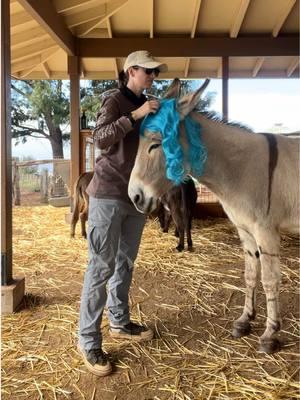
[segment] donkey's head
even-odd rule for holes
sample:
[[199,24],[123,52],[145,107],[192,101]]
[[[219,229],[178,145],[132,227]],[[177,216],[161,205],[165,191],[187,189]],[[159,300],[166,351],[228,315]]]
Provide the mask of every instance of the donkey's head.
[[[198,103],[201,95],[209,82],[208,80],[195,92],[185,96],[178,100],[180,89],[180,83],[179,79],[175,79],[165,95],[160,108],[156,114],[146,117],[142,125],[139,146],[134,167],[131,174],[128,191],[129,196],[138,210],[144,213],[150,213],[155,210],[158,204],[158,199],[168,191],[174,185],[179,182],[177,176],[181,178],[188,173],[184,164],[182,154],[183,150],[178,141],[179,132],[172,132],[176,129],[179,129],[179,121],[185,119]],[[168,149],[172,154],[172,161],[168,160],[170,154],[166,154],[165,141],[168,141]],[[176,138],[173,142],[174,135]]]

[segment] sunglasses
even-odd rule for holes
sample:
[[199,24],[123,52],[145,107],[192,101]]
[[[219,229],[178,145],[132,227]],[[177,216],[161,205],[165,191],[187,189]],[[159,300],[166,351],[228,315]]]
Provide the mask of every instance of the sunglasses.
[[144,71],[146,75],[151,75],[153,73],[155,76],[156,77],[158,76],[160,72],[158,68],[146,68],[137,66],[133,66],[134,69],[138,70],[140,68],[144,70],[142,71]]

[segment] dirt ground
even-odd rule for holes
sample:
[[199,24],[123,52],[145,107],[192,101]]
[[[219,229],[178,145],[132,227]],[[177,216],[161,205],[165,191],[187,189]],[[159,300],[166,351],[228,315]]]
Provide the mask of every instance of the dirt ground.
[[259,400],[300,399],[299,372],[299,299],[298,294],[299,270],[299,249],[297,239],[285,237],[282,243],[282,271],[281,304],[283,323],[281,337],[283,348],[280,353],[270,356],[258,352],[258,337],[263,332],[265,321],[265,299],[260,285],[258,292],[257,318],[253,325],[253,333],[245,338],[233,340],[230,333],[233,320],[240,315],[244,301],[243,256],[235,230],[227,219],[194,221],[194,252],[175,252],[176,238],[171,234],[161,234],[156,221],[149,220],[145,229],[139,255],[136,264],[130,296],[132,319],[150,325],[155,331],[155,339],[148,343],[117,342],[109,337],[106,316],[103,320],[104,346],[114,364],[113,375],[103,378],[95,377],[86,371],[76,349],[78,316],[81,289],[87,258],[86,241],[79,237],[79,226],[76,239],[69,238],[69,228],[64,221],[65,208],[56,209],[50,206],[31,207],[25,206],[14,208],[14,275],[23,274],[26,278],[26,295],[19,311],[2,319],[2,399],[45,399],[154,400],[200,399],[207,400],[232,399]]

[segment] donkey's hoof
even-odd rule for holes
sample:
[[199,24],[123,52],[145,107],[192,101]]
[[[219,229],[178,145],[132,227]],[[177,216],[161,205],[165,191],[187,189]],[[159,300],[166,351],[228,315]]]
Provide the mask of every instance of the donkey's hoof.
[[234,322],[233,326],[232,335],[235,338],[241,338],[241,337],[249,335],[251,332],[251,326],[249,322],[243,322],[245,323],[239,322]]
[[194,245],[189,245],[188,248],[189,253],[190,252],[194,252],[195,250],[193,246]]
[[184,250],[184,246],[180,245],[179,244],[176,248],[176,249],[178,252],[182,252]]
[[259,352],[263,352],[268,354],[272,354],[278,352],[281,348],[282,346],[280,341],[276,338],[272,339],[266,340],[260,340],[259,351]]

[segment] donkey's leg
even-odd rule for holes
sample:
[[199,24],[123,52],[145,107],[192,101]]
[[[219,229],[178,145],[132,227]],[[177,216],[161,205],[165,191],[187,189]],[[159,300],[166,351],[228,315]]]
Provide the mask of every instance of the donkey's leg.
[[259,267],[259,256],[256,243],[254,238],[251,234],[244,230],[238,228],[238,232],[243,246],[245,257],[245,274],[246,292],[244,308],[241,316],[234,322],[233,327],[232,335],[237,338],[250,334],[251,328],[250,321],[254,319],[256,313],[255,309],[256,297],[256,289]]
[[184,239],[185,231],[182,213],[181,212],[179,208],[175,203],[174,205],[171,209],[171,213],[176,229],[176,230],[178,233],[179,238],[179,242],[176,248],[180,253],[183,249],[184,251]]
[[193,245],[191,233],[192,225],[192,217],[191,212],[189,216],[188,214],[187,223],[187,228],[186,226],[187,236],[188,250],[190,250],[190,252],[193,248]]
[[263,231],[259,230],[256,234],[256,238],[259,248],[262,273],[262,282],[266,296],[267,306],[267,317],[266,328],[263,334],[260,338],[260,351],[268,353],[273,353],[280,349],[280,343],[277,337],[277,333],[281,327],[279,303],[279,292],[281,279],[279,253],[280,249],[280,236],[278,232],[274,231]]
[[82,237],[86,239],[87,237],[86,226],[86,222],[88,218],[87,217],[87,212],[85,211],[80,214],[81,226],[81,231]]

